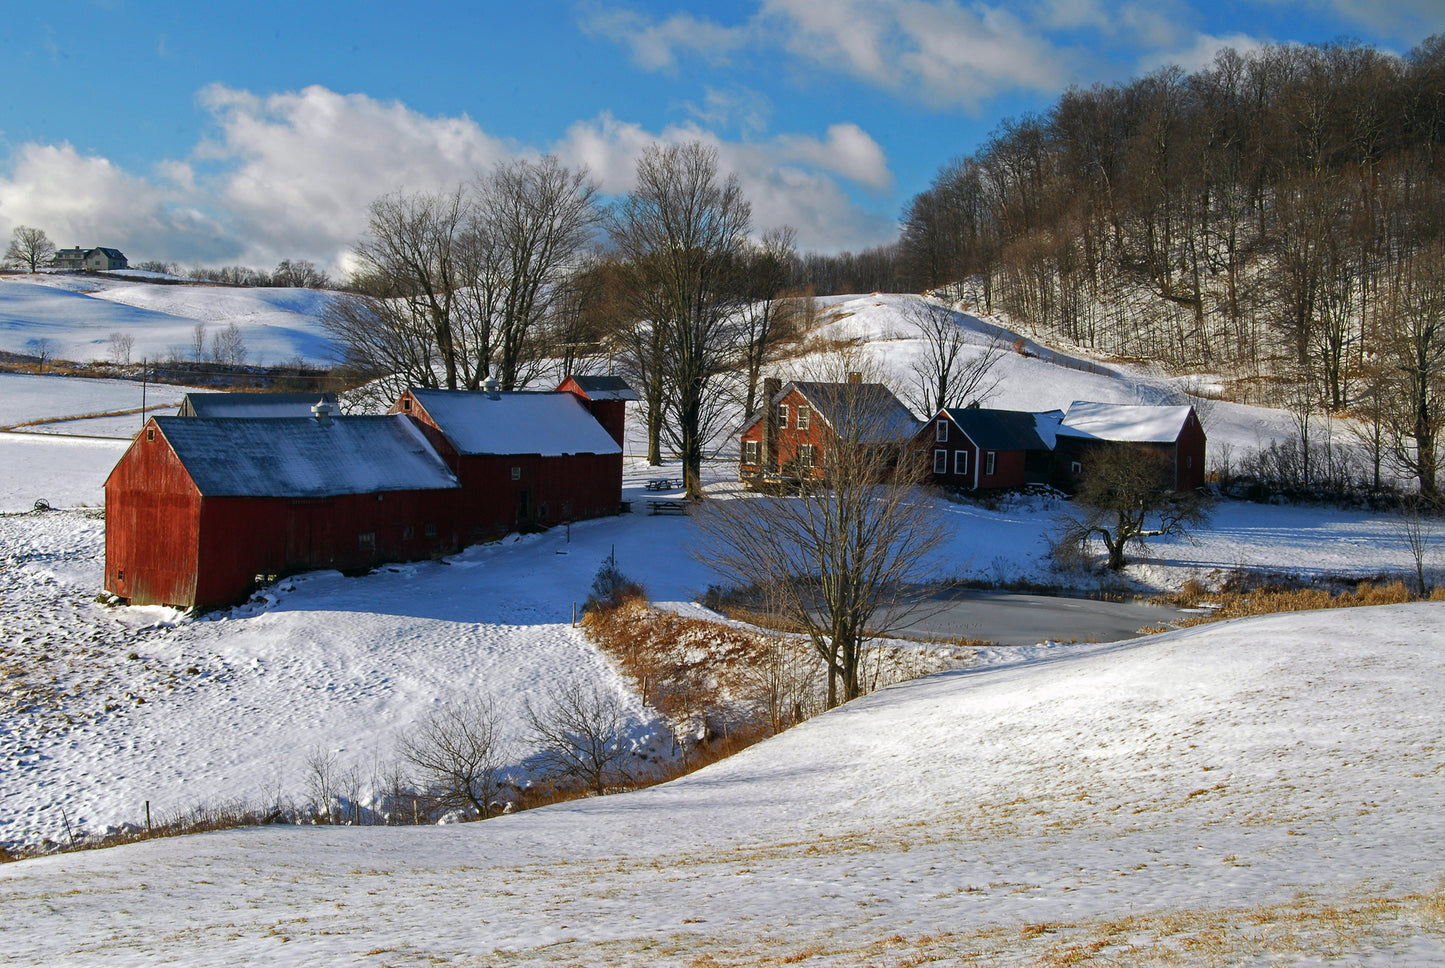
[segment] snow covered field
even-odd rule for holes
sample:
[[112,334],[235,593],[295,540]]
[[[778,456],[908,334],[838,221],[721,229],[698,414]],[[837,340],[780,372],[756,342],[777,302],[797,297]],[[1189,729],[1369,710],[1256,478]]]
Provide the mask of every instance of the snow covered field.
[[457,828],[258,829],[169,840],[0,866],[0,948],[14,964],[189,964],[778,964],[1059,963],[1431,965],[1445,960],[1445,901],[1439,893],[1445,852],[1445,764],[1439,711],[1445,707],[1445,611],[1435,605],[1268,617],[1114,646],[1074,646],[1048,661],[930,677],[876,693],[685,779],[648,791],[553,807]]
[[201,323],[212,334],[234,322],[242,334],[249,364],[280,365],[298,358],[308,364],[331,365],[333,349],[318,320],[331,294],[323,291],[301,289],[237,288],[197,285],[159,285],[148,282],[58,274],[0,276],[0,350],[31,354],[30,340],[45,339],[53,356],[80,362],[109,359],[111,333],[133,336],[132,361],[177,357],[190,360],[195,326]]
[[[0,866],[0,964],[431,963],[829,964],[957,962],[970,953],[996,964],[1068,963],[1074,949],[1103,962],[1433,964],[1445,961],[1441,799],[1445,792],[1445,611],[1438,604],[1270,617],[1117,644],[983,649],[967,672],[930,677],[868,697],[677,783],[635,794],[549,808],[459,828],[268,829],[191,837]],[[324,572],[292,578],[255,603],[193,621],[164,608],[106,608],[95,601],[103,570],[102,481],[128,442],[10,433],[0,445],[0,844],[62,840],[65,821],[87,833],[200,804],[304,794],[305,759],[317,750],[365,773],[387,762],[401,731],[450,698],[482,692],[496,698],[508,737],[520,739],[522,702],[566,681],[596,681],[630,706],[635,749],[658,751],[670,735],[569,620],[609,553],[659,601],[684,609],[714,578],[690,553],[698,544],[689,519],[627,515],[471,549],[447,561],[394,566],[357,579]],[[1130,577],[1158,589],[1240,567],[1313,575],[1406,572],[1414,566],[1388,515],[1225,502],[1196,542],[1158,542]],[[1048,499],[1006,500],[997,510],[938,500],[953,536],[936,565],[945,576],[1047,581]],[[1165,403],[1177,389],[1161,378],[1070,369],[1010,353],[994,405],[1038,410],[1081,399]],[[0,423],[105,411],[136,388],[45,378],[0,378]],[[898,336],[897,296],[839,300],[835,335],[861,334],[897,373],[914,345]],[[1206,420],[1212,446],[1253,447],[1285,429],[1284,414],[1216,404]],[[658,470],[630,456],[624,494],[640,504]],[[723,460],[710,469],[712,491],[724,494],[735,467]],[[25,514],[38,496],[68,510]]]

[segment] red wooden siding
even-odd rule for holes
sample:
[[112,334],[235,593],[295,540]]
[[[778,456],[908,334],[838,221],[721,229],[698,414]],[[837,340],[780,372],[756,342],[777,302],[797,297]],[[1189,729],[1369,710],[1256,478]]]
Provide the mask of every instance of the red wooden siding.
[[146,426],[106,480],[106,548],[105,589],[136,603],[192,604],[195,598],[199,548],[198,527],[201,497],[181,463],[153,425]]

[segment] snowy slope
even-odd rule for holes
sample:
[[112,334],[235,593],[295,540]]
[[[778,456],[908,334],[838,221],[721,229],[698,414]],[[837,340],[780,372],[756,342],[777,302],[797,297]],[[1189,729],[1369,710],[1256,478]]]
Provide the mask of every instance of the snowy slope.
[[250,363],[275,366],[298,358],[309,363],[328,365],[333,361],[332,345],[318,322],[331,294],[305,289],[233,288],[199,285],[158,285],[145,282],[64,275],[0,276],[0,350],[30,354],[29,340],[46,339],[55,357],[83,362],[109,359],[111,333],[124,333],[133,336],[132,361],[173,356],[190,360],[195,326],[203,324],[210,335],[234,322],[239,327]]
[[1445,607],[1427,605],[1262,618],[1113,647],[1077,647],[1050,661],[920,679],[863,699],[686,779],[659,788],[446,829],[259,829],[172,840],[0,866],[0,947],[15,964],[182,963],[416,965],[434,963],[696,964],[714,958],[726,963],[899,964],[981,957],[999,964],[1064,963],[1071,946],[1105,961],[1196,965],[1254,963],[1440,964],[1445,952],[1439,885],[1445,869],[1445,752]]

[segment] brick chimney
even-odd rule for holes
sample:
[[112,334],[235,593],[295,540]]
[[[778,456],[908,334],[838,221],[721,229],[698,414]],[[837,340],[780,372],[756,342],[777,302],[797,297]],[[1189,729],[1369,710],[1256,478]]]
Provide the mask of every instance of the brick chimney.
[[776,470],[777,426],[777,407],[773,399],[781,390],[781,379],[774,377],[764,378],[762,401],[764,416],[760,448],[760,468],[763,473],[771,473]]

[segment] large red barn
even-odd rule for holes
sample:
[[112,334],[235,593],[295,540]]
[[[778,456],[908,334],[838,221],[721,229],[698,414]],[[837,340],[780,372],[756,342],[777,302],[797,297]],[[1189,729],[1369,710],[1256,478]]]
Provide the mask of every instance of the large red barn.
[[410,560],[458,550],[463,540],[457,525],[459,483],[413,420],[400,416],[349,417],[333,421],[324,411],[317,417],[239,419],[158,416],[148,422],[106,480],[106,589],[133,603],[214,606],[242,600],[257,583],[277,575],[317,568],[362,569],[387,560]]

